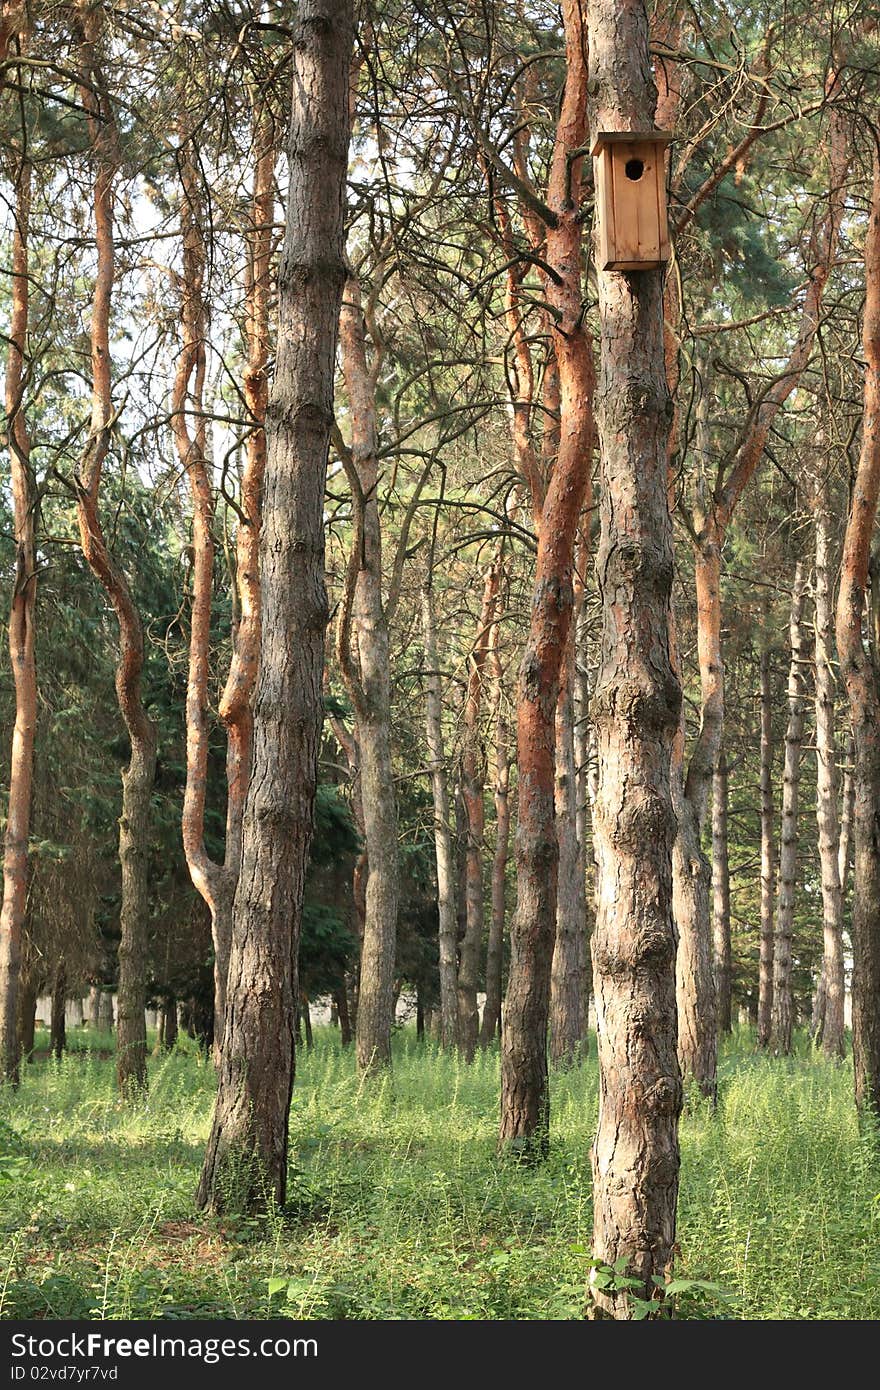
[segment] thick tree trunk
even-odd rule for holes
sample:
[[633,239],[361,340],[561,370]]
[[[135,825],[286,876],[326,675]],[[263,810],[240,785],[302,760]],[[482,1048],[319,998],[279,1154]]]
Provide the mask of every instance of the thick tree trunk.
[[[356,741],[359,749],[365,846],[368,866],[356,1029],[357,1064],[363,1074],[391,1066],[391,1038],[399,885],[396,800],[391,749],[391,689],[388,627],[382,597],[382,551],[378,493],[378,469],[375,396],[381,353],[368,365],[364,316],[358,282],[348,279],[339,324],[340,350],[351,416],[351,447],[341,449],[352,492],[355,523],[344,594],[340,609],[337,650],[341,670],[356,713]],[[352,627],[357,635],[357,661],[352,650]]]
[[839,858],[841,843],[838,807],[838,782],[835,737],[834,680],[832,668],[833,634],[831,552],[832,522],[827,480],[822,475],[817,489],[814,512],[815,544],[815,640],[814,644],[817,771],[817,815],[823,903],[823,957],[821,975],[821,1026],[823,1050],[827,1057],[842,1057],[844,1053],[844,962],[842,932],[842,897]]
[[772,730],[773,696],[771,682],[770,651],[765,646],[760,659],[760,787],[761,865],[760,944],[757,1031],[757,1044],[761,1049],[769,1046],[772,1028],[776,884],[776,851],[772,764],[773,760],[773,739]]
[[[625,273],[597,271],[602,340],[602,367],[599,418],[602,488],[597,562],[603,617],[600,663],[592,707],[597,736],[599,783],[593,828],[598,867],[597,914],[592,946],[600,1072],[599,1121],[593,1152],[594,1256],[636,1277],[640,1298],[657,1297],[654,1277],[666,1274],[673,1258],[679,1164],[677,1129],[682,1093],[676,1049],[675,932],[672,908],[672,851],[676,826],[671,787],[671,755],[680,713],[681,691],[669,650],[672,541],[667,495],[666,443],[670,417],[664,358],[661,272]],[[613,4],[611,0],[590,0],[590,75],[596,91],[593,130],[651,129],[656,95],[649,74],[647,14],[643,3]],[[632,1314],[627,1293],[591,1286],[595,1315],[627,1319]]]
[[499,652],[499,627],[502,601],[500,597],[492,630],[488,663],[493,689],[494,764],[493,775],[493,793],[496,828],[495,850],[493,856],[491,886],[491,919],[488,938],[486,964],[486,993],[481,1028],[480,1041],[483,1048],[490,1047],[500,1028],[501,1020],[503,945],[506,908],[506,885],[510,824],[509,780],[510,768],[509,735],[503,679],[504,674]]
[[34,745],[37,715],[37,686],[34,625],[37,576],[35,536],[36,495],[30,464],[30,443],[24,415],[25,361],[29,311],[28,242],[31,190],[31,166],[25,158],[19,163],[15,184],[15,213],[11,253],[11,303],[5,383],[6,441],[9,450],[15,548],[15,567],[8,632],[10,661],[15,689],[15,715],[11,750],[3,870],[3,899],[0,914],[0,1080],[17,1084],[19,1073],[17,1025],[23,927],[26,913],[28,877],[28,849],[32,803]]
[[438,901],[438,920],[441,1045],[445,1050],[456,1046],[458,1037],[457,960],[457,923],[454,860],[450,816],[450,802],[443,740],[441,687],[438,663],[433,597],[429,576],[422,590],[422,629],[425,663],[426,736],[433,797],[434,837]]
[[578,0],[565,0],[563,7],[566,53],[565,89],[557,126],[548,187],[548,203],[555,223],[547,231],[544,257],[554,273],[546,278],[545,295],[555,314],[554,354],[559,376],[558,451],[541,511],[535,581],[529,631],[518,685],[517,752],[519,775],[517,855],[517,907],[511,927],[511,962],[502,1035],[501,1145],[524,1155],[541,1156],[548,1147],[547,1036],[552,956],[555,936],[558,847],[554,822],[555,713],[573,606],[572,573],[577,526],[589,480],[593,438],[594,369],[592,344],[584,324],[580,261],[582,234],[580,211],[583,151],[586,140],[586,25]]
[[322,707],[323,666],[327,605],[324,577],[323,504],[329,436],[333,418],[333,378],[340,303],[345,275],[343,217],[349,131],[348,77],[353,43],[353,14],[350,0],[303,0],[297,12],[292,45],[293,99],[288,149],[290,177],[285,241],[279,277],[279,330],[275,380],[268,412],[264,519],[260,549],[262,643],[254,716],[253,770],[244,817],[241,871],[236,895],[218,1095],[197,1200],[202,1207],[250,1209],[285,1200],[289,1109],[294,1073],[293,1035],[298,991],[296,977],[304,882],[311,840]]
[[461,945],[458,978],[458,1045],[466,1061],[471,1062],[475,1055],[479,1031],[477,991],[483,932],[484,769],[485,761],[479,726],[485,668],[494,621],[500,571],[496,563],[486,571],[477,633],[471,657],[463,720],[462,791],[466,817],[465,897],[466,909],[466,929]]
[[844,543],[836,620],[838,656],[849,699],[854,745],[854,863],[852,929],[853,953],[852,1010],[855,1093],[859,1109],[877,1115],[880,1111],[880,701],[877,672],[862,634],[871,547],[880,489],[880,154],[874,149],[873,184],[865,251],[866,294],[863,335],[865,363],[862,442]]
[[791,599],[790,632],[791,655],[788,686],[789,718],[785,738],[781,834],[779,897],[775,932],[772,1028],[772,1044],[777,1054],[788,1055],[791,1050],[793,1021],[792,960],[792,945],[797,878],[798,812],[801,757],[806,706],[804,671],[807,658],[803,627],[805,579],[803,562],[797,561]]
[[728,842],[728,765],[723,747],[719,753],[713,780],[712,823],[713,856],[712,860],[713,894],[714,957],[717,1012],[717,1026],[719,1034],[729,1034],[732,1029],[732,982],[730,888]]
[[559,855],[555,942],[551,975],[550,1027],[550,1056],[555,1065],[570,1066],[576,1061],[587,1035],[588,981],[588,948],[586,888],[582,846],[578,836],[577,794],[578,784],[575,756],[573,688],[575,671],[575,623],[570,630],[556,713],[556,748],[555,809]]

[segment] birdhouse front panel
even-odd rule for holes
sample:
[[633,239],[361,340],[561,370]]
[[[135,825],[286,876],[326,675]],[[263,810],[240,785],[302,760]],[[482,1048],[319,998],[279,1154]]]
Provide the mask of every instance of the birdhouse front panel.
[[628,133],[600,133],[594,144],[599,267],[604,270],[641,270],[658,267],[670,259],[665,181],[664,150],[670,138],[666,132]]

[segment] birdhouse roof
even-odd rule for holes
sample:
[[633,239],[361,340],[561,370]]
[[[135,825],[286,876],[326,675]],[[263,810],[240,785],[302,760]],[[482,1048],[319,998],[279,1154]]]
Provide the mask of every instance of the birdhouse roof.
[[601,131],[596,134],[591,149],[591,155],[596,156],[606,145],[621,144],[650,143],[666,145],[673,141],[674,135],[672,131],[650,130],[620,132]]

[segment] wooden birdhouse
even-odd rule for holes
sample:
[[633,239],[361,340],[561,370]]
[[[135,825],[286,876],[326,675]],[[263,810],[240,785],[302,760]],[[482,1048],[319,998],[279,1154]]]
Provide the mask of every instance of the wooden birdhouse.
[[668,131],[599,132],[591,149],[595,162],[596,209],[598,221],[598,266],[604,270],[642,270],[659,267],[670,259],[664,152],[673,137]]

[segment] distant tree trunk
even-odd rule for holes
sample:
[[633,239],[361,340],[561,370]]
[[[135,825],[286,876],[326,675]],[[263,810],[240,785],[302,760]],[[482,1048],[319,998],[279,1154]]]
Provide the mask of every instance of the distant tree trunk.
[[770,666],[770,651],[765,646],[760,659],[760,808],[761,830],[761,888],[760,945],[757,1038],[758,1048],[769,1047],[772,1029],[775,930],[776,866],[775,818],[772,771],[773,751],[772,726],[773,702]]
[[29,972],[22,975],[19,993],[18,1016],[18,1041],[19,1057],[24,1059],[28,1063],[32,1062],[35,1043],[36,1009],[38,992],[33,976]]
[[161,1045],[164,1051],[172,1051],[177,1041],[178,1033],[177,999],[173,994],[167,994],[163,1001],[161,1025]]
[[253,771],[244,816],[241,872],[236,897],[227,992],[227,1011],[217,1099],[197,1200],[201,1207],[253,1209],[286,1199],[288,1112],[294,1073],[293,1035],[298,989],[296,974],[304,884],[310,849],[322,708],[323,666],[327,605],[324,577],[323,505],[329,437],[333,418],[333,377],[340,302],[345,276],[343,213],[350,122],[348,92],[354,17],[350,0],[303,0],[297,11],[292,47],[293,95],[289,141],[290,186],[279,285],[279,328],[275,378],[267,418],[267,459],[260,553],[262,642],[254,721]]
[[466,929],[461,945],[458,978],[458,1045],[466,1061],[473,1061],[479,1034],[479,1016],[477,1002],[477,990],[483,929],[484,771],[485,761],[479,726],[485,668],[494,621],[500,572],[496,562],[485,573],[482,601],[477,633],[470,659],[463,720],[462,789],[467,828],[465,881]]
[[713,845],[713,903],[715,972],[717,1011],[717,1025],[719,1034],[730,1034],[732,1027],[732,978],[731,945],[730,890],[728,843],[728,766],[723,746],[718,755],[713,781],[712,825]]
[[342,986],[333,994],[338,1016],[340,1032],[340,1043],[343,1048],[349,1046],[352,1040],[352,1033],[347,990],[343,981]]
[[555,936],[558,847],[554,822],[555,713],[573,608],[572,572],[577,527],[590,474],[593,439],[594,368],[592,342],[584,322],[581,270],[582,219],[580,215],[582,159],[587,133],[586,104],[587,69],[585,16],[576,0],[565,0],[563,7],[566,60],[565,89],[558,118],[548,186],[548,202],[554,224],[547,227],[544,257],[554,274],[546,277],[544,293],[555,317],[554,354],[559,384],[558,451],[541,509],[533,600],[517,695],[518,826],[516,835],[517,905],[511,928],[511,961],[502,1034],[502,1090],[500,1144],[526,1156],[545,1155],[549,1140],[549,1098],[547,1082],[547,1036],[552,956]]
[[496,837],[492,868],[491,891],[491,916],[486,957],[486,997],[483,1012],[480,1040],[482,1048],[490,1047],[499,1030],[501,1019],[503,948],[506,907],[506,878],[509,853],[510,813],[509,792],[510,752],[502,665],[499,652],[499,627],[501,611],[501,595],[491,634],[488,667],[492,682],[494,745],[493,791],[496,827]]
[[83,66],[81,98],[86,111],[95,171],[93,191],[97,261],[91,320],[92,419],[89,440],[74,482],[82,555],[105,592],[115,612],[119,633],[119,658],[116,674],[116,696],[130,741],[130,760],[122,775],[122,805],[119,823],[119,856],[121,867],[120,941],[118,950],[117,1021],[117,1082],[120,1092],[138,1092],[146,1086],[146,1026],[147,924],[149,915],[148,856],[151,799],[156,763],[157,729],[143,705],[141,679],[145,659],[142,624],[124,573],[107,547],[98,510],[102,470],[110,450],[113,415],[110,339],[111,300],[115,270],[114,223],[116,178],[120,159],[115,115],[105,90],[96,50],[103,21],[100,9],[87,9],[84,3],[77,8]]
[[785,737],[779,891],[774,952],[772,1039],[774,1051],[786,1056],[791,1052],[793,1017],[792,966],[792,943],[797,876],[798,812],[801,755],[805,715],[805,689],[804,674],[806,655],[803,627],[805,578],[803,562],[797,561],[791,599],[790,632],[791,657],[788,686],[789,718]]
[[51,1000],[50,1043],[51,1050],[56,1060],[61,1060],[67,1045],[65,1012],[67,999],[67,975],[65,963],[62,959],[57,965],[54,977]]
[[[365,1074],[391,1066],[392,1001],[399,891],[397,812],[391,749],[391,687],[388,625],[382,595],[382,543],[378,493],[378,468],[375,396],[381,353],[377,351],[371,364],[367,359],[366,331],[359,284],[351,277],[346,284],[339,327],[340,351],[350,408],[352,436],[350,449],[338,441],[352,492],[355,523],[337,634],[337,658],[356,714],[356,737],[360,758],[361,799],[368,869],[356,1030],[358,1069]],[[352,629],[357,633],[357,659],[353,651]]]
[[418,1041],[423,1041],[425,1034],[425,1010],[421,986],[417,985],[416,1010],[416,1035]]
[[814,644],[817,771],[817,815],[823,903],[823,958],[821,975],[822,989],[822,1033],[823,1051],[827,1057],[842,1057],[844,1053],[844,964],[842,930],[842,897],[839,858],[841,839],[838,811],[838,782],[835,740],[834,677],[832,669],[833,624],[830,561],[832,522],[827,481],[822,474],[816,493],[814,507],[815,549],[815,640]]
[[439,973],[441,1029],[441,1045],[445,1050],[456,1046],[458,1038],[457,957],[457,924],[454,860],[450,819],[450,802],[443,741],[441,688],[429,562],[428,578],[422,589],[422,629],[425,658],[424,682],[426,706],[426,730],[429,766],[431,774],[438,901]]
[[[682,1094],[676,1049],[675,930],[672,908],[672,851],[676,826],[671,785],[671,759],[682,695],[669,650],[672,540],[667,494],[666,444],[670,420],[664,358],[661,272],[622,273],[597,270],[602,361],[599,407],[601,472],[600,537],[597,560],[603,616],[600,662],[591,708],[597,737],[599,781],[593,828],[598,870],[597,911],[592,947],[600,1075],[598,1128],[593,1150],[594,1256],[636,1277],[639,1298],[657,1297],[654,1276],[664,1277],[673,1259],[679,1163],[677,1130]],[[591,128],[608,131],[652,128],[656,93],[649,78],[648,25],[645,5],[589,0],[591,84],[596,92]],[[594,1315],[629,1319],[633,1312],[627,1292],[601,1289],[592,1284]]]
[[684,774],[684,726],[678,731],[673,762],[673,782],[678,814],[678,829],[673,856],[675,918],[679,932],[677,962],[678,1051],[683,1076],[693,1078],[703,1095],[714,1100],[716,1092],[717,1052],[716,996],[712,957],[711,867],[702,848],[701,838],[723,725],[724,677],[721,643],[721,550],[723,534],[711,513],[702,518],[694,551],[698,623],[698,652],[701,692],[701,718],[699,734]]
[[575,634],[577,617],[576,613],[569,635],[556,712],[556,748],[555,809],[559,856],[555,942],[551,974],[550,1031],[550,1056],[555,1065],[570,1066],[576,1061],[587,1034],[588,982],[588,944],[585,870],[581,843],[578,837],[577,795],[578,783],[575,756],[574,720]]
[[15,689],[15,715],[9,771],[9,785],[4,850],[2,910],[0,914],[0,1081],[19,1082],[19,1062],[17,1026],[23,928],[26,914],[34,749],[37,714],[37,685],[34,624],[37,577],[35,534],[36,493],[30,462],[30,442],[24,415],[25,363],[29,313],[29,258],[28,241],[31,192],[31,165],[24,157],[19,163],[15,180],[15,210],[11,252],[11,301],[5,384],[6,441],[9,450],[15,548],[15,565],[8,633],[10,661]]
[[840,666],[849,698],[854,744],[854,866],[852,926],[853,955],[852,1010],[855,1095],[859,1110],[880,1114],[880,700],[877,671],[862,632],[872,539],[880,490],[880,153],[873,149],[873,185],[864,255],[866,282],[863,335],[865,363],[862,444],[844,542],[836,620],[837,643]]
[[300,997],[301,1001],[300,1010],[305,1032],[305,1043],[307,1050],[312,1051],[314,1044],[309,998],[303,990]]

